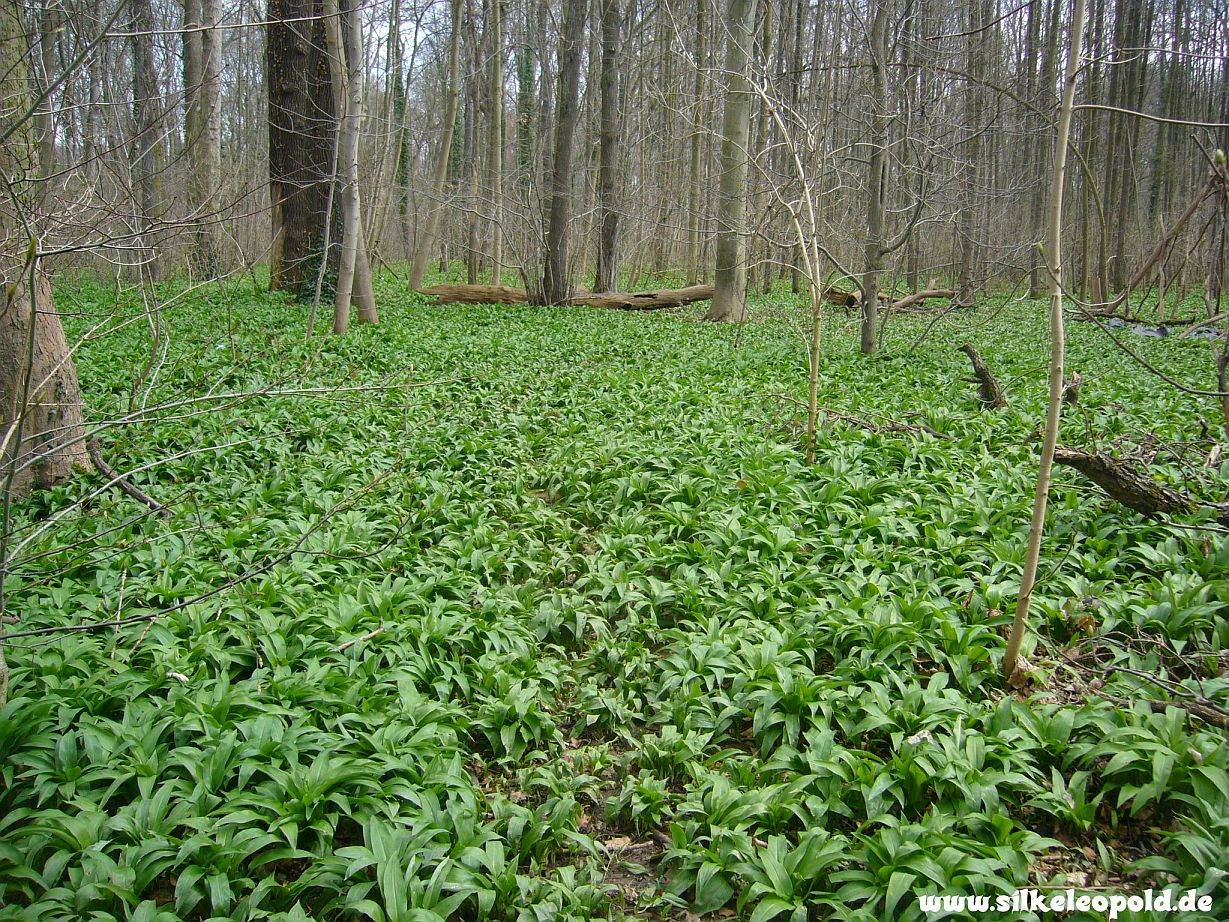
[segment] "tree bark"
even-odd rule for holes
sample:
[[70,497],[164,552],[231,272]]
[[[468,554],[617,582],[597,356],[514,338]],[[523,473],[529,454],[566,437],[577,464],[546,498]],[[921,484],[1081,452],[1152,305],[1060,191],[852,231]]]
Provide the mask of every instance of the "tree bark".
[[[37,260],[35,245],[21,219],[38,220],[37,208],[43,197],[38,151],[31,129],[36,122],[29,120],[0,144],[0,169],[11,184],[11,197],[0,211],[0,386],[4,391],[0,414],[0,457],[4,459],[3,480],[10,495],[18,498],[36,487],[49,487],[70,477],[74,468],[91,469],[84,442],[84,415],[76,372],[49,283]],[[27,46],[19,0],[0,0],[0,95],[8,114],[23,117],[30,111],[35,86],[27,67]]]
[[619,139],[621,14],[619,0],[602,0],[601,40],[600,107],[598,196],[600,213],[594,292],[603,292],[615,289],[617,282],[618,209],[617,195],[619,156]]
[[564,0],[563,29],[559,51],[559,73],[553,161],[550,169],[549,196],[544,267],[542,282],[542,302],[548,304],[561,304],[571,295],[571,281],[568,260],[568,239],[572,200],[572,163],[574,142],[579,112],[578,102],[581,55],[588,6],[586,0]]
[[969,358],[974,370],[974,379],[979,386],[979,398],[985,408],[994,409],[1001,409],[1007,407],[1007,402],[1005,394],[997,379],[987,365],[979,351],[970,343],[964,343],[960,348]]
[[727,43],[725,68],[727,80],[722,129],[721,174],[714,276],[715,292],[712,305],[705,315],[706,320],[740,322],[745,319],[747,276],[747,224],[746,205],[751,103],[751,89],[748,78],[749,56],[754,36],[756,0],[729,0],[726,25]]
[[[1055,92],[1055,83],[1057,75],[1057,48],[1061,5],[1060,0],[1051,0],[1050,13],[1047,23],[1039,89],[1035,96],[1035,104],[1044,111],[1048,110]],[[1032,151],[1031,156],[1037,171],[1029,202],[1029,225],[1033,239],[1040,240],[1044,232],[1045,212],[1045,177],[1041,166],[1046,163],[1045,151],[1052,145],[1051,126],[1047,119],[1042,127],[1045,132],[1031,142]],[[1029,279],[1029,295],[1033,298],[1040,298],[1048,289],[1043,261],[1033,253],[1033,261]]]
[[[322,260],[326,260],[325,275],[335,277],[340,248],[333,246],[325,253],[325,226],[334,166],[336,115],[321,0],[270,0],[266,42],[266,75],[268,95],[270,192],[274,246],[270,261],[270,289],[287,291],[302,300],[312,300]],[[334,208],[330,238],[335,241],[340,237],[340,208]]]

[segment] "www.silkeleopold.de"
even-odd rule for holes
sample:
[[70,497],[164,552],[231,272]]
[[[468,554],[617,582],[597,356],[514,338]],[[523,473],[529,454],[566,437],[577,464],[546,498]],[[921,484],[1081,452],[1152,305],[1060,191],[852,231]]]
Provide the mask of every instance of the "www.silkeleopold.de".
[[985,895],[952,894],[932,895],[918,895],[918,907],[925,913],[1016,913],[1025,912],[1065,914],[1075,912],[1089,912],[1104,913],[1107,919],[1114,920],[1123,912],[1208,912],[1212,906],[1212,897],[1194,890],[1147,889],[1139,893],[1092,893],[1070,889],[1055,892],[1026,887],[1009,894]]

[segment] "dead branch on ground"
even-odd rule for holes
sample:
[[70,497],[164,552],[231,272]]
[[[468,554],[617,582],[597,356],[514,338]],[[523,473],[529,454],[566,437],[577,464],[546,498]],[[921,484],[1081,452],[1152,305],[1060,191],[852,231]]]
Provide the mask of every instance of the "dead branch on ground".
[[974,372],[974,378],[970,379],[979,385],[979,398],[986,409],[1001,409],[1007,407],[1007,400],[1004,392],[998,381],[985,362],[979,351],[970,343],[965,343],[959,347],[969,358],[972,364]]

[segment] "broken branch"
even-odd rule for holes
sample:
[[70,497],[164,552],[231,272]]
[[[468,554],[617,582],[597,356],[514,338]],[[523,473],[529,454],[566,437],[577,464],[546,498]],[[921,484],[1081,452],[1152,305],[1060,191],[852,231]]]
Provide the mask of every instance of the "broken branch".
[[974,380],[979,386],[979,398],[985,408],[1000,409],[1007,407],[1007,401],[1004,391],[994,375],[990,370],[979,351],[970,343],[965,343],[959,347],[969,358],[972,364],[974,372]]

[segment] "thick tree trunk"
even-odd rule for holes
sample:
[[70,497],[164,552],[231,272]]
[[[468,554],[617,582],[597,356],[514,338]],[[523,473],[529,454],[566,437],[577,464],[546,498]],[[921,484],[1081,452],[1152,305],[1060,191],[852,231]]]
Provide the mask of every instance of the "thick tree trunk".
[[621,14],[619,0],[602,0],[601,42],[600,107],[600,128],[599,132],[600,158],[598,183],[599,217],[599,236],[594,291],[599,292],[611,291],[617,284],[618,203],[620,75],[619,71]]
[[721,175],[714,277],[715,291],[712,305],[704,318],[709,320],[741,322],[745,317],[745,299],[747,283],[747,226],[746,205],[751,92],[748,79],[749,55],[754,35],[756,0],[730,0],[726,22],[727,44],[725,69],[727,80],[722,130]]
[[582,47],[588,6],[586,0],[564,0],[563,31],[559,52],[558,98],[554,140],[554,154],[550,173],[545,255],[542,283],[542,301],[547,304],[561,304],[571,295],[571,280],[568,259],[568,240],[572,201],[572,163],[574,142],[579,112],[579,79]]
[[[270,269],[270,289],[286,291],[305,301],[313,297],[322,259],[327,259],[326,277],[335,276],[339,247],[333,246],[325,253],[325,228],[334,164],[336,115],[321,0],[270,0],[266,44],[266,75],[268,95],[270,192],[275,246]],[[332,241],[340,237],[340,208],[333,207]]]
[[[10,182],[10,197],[0,212],[0,431],[0,457],[4,461],[0,483],[10,484],[14,496],[22,496],[34,487],[48,487],[70,477],[74,468],[90,469],[84,441],[83,412],[77,376],[48,281],[30,255],[33,246],[22,220],[38,222],[38,208],[44,197],[38,146],[33,135],[34,120],[28,119],[0,144],[0,170]],[[26,118],[36,90],[28,68],[21,6],[18,0],[0,0],[0,95],[9,116]]]
[[[43,0],[39,18],[40,88],[50,87],[56,68],[56,37],[62,24],[63,10],[49,0]],[[53,98],[49,95],[39,107],[38,122],[38,140],[40,156],[40,172],[43,177],[49,177],[54,174],[56,166],[56,139],[55,106]]]

